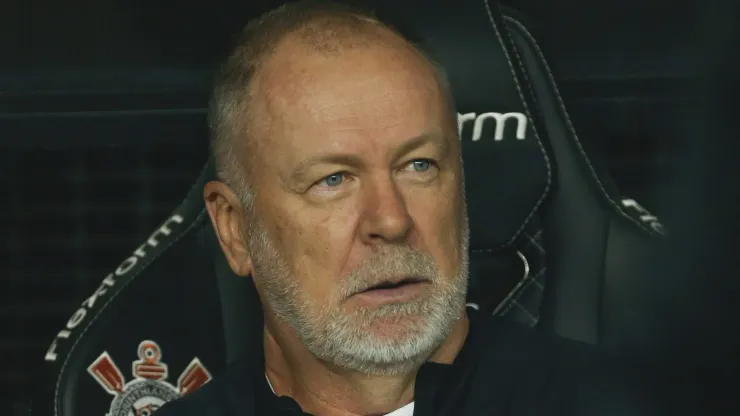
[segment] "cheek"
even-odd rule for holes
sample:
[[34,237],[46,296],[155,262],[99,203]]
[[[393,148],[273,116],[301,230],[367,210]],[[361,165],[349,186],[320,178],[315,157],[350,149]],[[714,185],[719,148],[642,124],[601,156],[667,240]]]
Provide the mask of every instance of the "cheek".
[[448,274],[453,272],[457,267],[460,260],[461,231],[462,205],[451,191],[450,193],[437,193],[431,197],[429,201],[419,205],[412,214],[415,220],[417,233],[420,240],[421,248],[427,251],[435,260],[443,273]]
[[331,288],[344,271],[351,252],[356,221],[356,215],[352,215],[352,210],[346,209],[319,210],[314,208],[302,207],[287,215],[281,215],[281,222],[275,226],[280,232],[284,255],[299,283],[308,292],[318,295],[329,292]]

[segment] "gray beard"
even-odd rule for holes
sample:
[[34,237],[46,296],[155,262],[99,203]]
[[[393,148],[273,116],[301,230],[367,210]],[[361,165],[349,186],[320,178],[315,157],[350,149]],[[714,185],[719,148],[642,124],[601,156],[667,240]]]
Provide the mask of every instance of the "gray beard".
[[[254,278],[261,284],[267,305],[277,318],[289,325],[309,351],[317,358],[346,370],[371,375],[395,375],[408,374],[419,368],[447,338],[465,310],[468,272],[468,238],[466,220],[461,247],[461,261],[456,275],[451,279],[441,277],[432,258],[405,246],[390,246],[379,255],[374,256],[357,267],[335,292],[336,296],[319,302],[306,299],[299,287],[298,281],[261,226],[254,221],[249,231],[249,248],[254,266]],[[359,308],[349,313],[341,305],[346,298],[389,277],[400,275],[424,276],[430,280],[432,285],[428,293],[410,302],[384,305],[377,308]],[[394,329],[394,337],[377,336],[372,327],[405,322],[401,329]]]

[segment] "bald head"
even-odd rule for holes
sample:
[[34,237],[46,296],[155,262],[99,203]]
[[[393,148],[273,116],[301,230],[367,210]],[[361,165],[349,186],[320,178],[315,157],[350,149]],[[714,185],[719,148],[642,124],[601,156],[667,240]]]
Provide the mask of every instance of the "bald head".
[[300,93],[321,93],[319,84],[312,82],[312,71],[332,60],[334,64],[318,69],[323,72],[328,67],[341,71],[357,70],[347,67],[347,62],[375,63],[379,67],[391,65],[419,80],[431,84],[445,95],[452,116],[456,115],[444,73],[427,55],[392,28],[380,22],[372,12],[343,4],[319,1],[303,1],[282,6],[249,23],[238,38],[236,47],[219,71],[210,105],[211,148],[219,177],[234,191],[247,206],[251,205],[252,191],[248,185],[255,170],[261,146],[288,116],[284,106]]

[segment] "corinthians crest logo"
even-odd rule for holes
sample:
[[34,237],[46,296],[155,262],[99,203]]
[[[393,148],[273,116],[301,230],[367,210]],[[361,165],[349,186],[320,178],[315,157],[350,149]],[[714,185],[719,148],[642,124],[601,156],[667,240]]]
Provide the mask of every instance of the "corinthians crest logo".
[[178,378],[176,386],[166,381],[169,375],[168,367],[162,360],[162,350],[156,342],[149,340],[140,342],[138,349],[139,360],[132,362],[132,374],[135,378],[127,382],[124,375],[107,352],[103,352],[88,368],[89,374],[110,394],[114,396],[108,416],[149,416],[156,410],[167,402],[174,400],[195,390],[211,380],[212,376],[202,364],[198,358],[194,358]]

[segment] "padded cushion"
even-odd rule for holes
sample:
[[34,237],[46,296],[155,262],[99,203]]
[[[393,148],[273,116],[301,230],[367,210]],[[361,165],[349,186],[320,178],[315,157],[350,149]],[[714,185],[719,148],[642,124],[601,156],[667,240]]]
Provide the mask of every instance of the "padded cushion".
[[666,347],[652,328],[661,326],[653,311],[658,307],[656,294],[664,289],[654,284],[654,280],[645,278],[644,272],[654,257],[654,247],[665,231],[658,219],[632,200],[622,199],[596,152],[587,152],[586,143],[580,139],[571,121],[551,72],[535,38],[515,16],[498,16],[491,12],[491,18],[500,26],[506,25],[509,37],[504,39],[517,60],[516,68],[520,79],[525,79],[530,87],[524,90],[527,101],[536,102],[541,116],[542,131],[546,131],[548,148],[557,163],[552,167],[556,181],[544,212],[545,244],[548,254],[548,271],[547,285],[540,311],[543,318],[539,325],[562,336],[599,345],[614,352],[652,360],[659,359],[659,349]]

